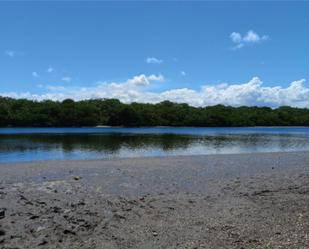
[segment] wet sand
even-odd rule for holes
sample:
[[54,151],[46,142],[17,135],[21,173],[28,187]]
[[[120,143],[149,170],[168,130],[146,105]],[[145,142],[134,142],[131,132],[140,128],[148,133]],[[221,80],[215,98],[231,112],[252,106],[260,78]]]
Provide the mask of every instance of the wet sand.
[[185,156],[181,157],[122,159],[101,161],[55,161],[30,163],[0,164],[0,249],[17,248],[112,248],[247,248],[294,248],[309,248],[309,152],[276,153],[202,156]]

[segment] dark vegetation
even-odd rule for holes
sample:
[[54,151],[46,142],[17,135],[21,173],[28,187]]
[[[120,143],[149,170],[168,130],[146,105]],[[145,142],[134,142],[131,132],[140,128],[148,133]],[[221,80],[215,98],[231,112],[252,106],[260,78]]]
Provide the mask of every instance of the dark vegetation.
[[272,109],[268,107],[235,107],[219,105],[200,108],[190,106],[187,104],[179,104],[166,101],[156,104],[145,104],[137,103],[125,104],[116,99],[97,99],[80,101],[76,102],[70,99],[67,99],[61,102],[48,100],[39,102],[23,99],[16,99],[0,97],[0,127],[6,127],[10,126],[17,127],[73,127],[102,125],[119,126],[192,126],[219,127],[242,126],[309,126],[309,109],[303,109],[284,106],[276,109]]

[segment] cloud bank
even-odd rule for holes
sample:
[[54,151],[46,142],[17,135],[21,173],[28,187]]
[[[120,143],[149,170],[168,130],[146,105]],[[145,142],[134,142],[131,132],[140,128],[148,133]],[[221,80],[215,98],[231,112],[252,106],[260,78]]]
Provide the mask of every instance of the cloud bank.
[[68,98],[72,98],[76,100],[100,98],[116,98],[125,103],[137,102],[146,103],[157,103],[166,100],[181,103],[187,103],[194,106],[206,106],[220,104],[236,106],[265,106],[276,107],[286,105],[297,107],[309,107],[309,89],[304,85],[305,79],[294,81],[287,87],[276,86],[272,87],[263,86],[263,82],[258,77],[254,77],[246,83],[232,84],[224,83],[216,85],[204,85],[198,90],[186,88],[173,89],[160,92],[155,92],[150,90],[152,84],[157,84],[165,80],[164,75],[151,75],[147,76],[142,74],[129,79],[124,82],[98,82],[96,86],[92,87],[78,87],[56,86],[43,86],[46,92],[43,94],[35,94],[27,92],[23,93],[17,93],[13,92],[7,93],[0,93],[0,95],[15,98],[23,98],[39,100],[51,99],[54,100],[62,100]]

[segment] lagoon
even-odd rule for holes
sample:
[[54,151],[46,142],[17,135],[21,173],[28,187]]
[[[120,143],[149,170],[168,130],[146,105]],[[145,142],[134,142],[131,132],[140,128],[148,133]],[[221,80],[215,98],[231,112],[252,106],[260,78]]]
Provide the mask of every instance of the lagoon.
[[0,163],[13,162],[55,160],[74,160],[105,159],[135,157],[145,157],[191,155],[228,154],[270,152],[309,151],[309,128],[305,127],[260,127],[214,128],[168,127],[130,128],[99,127],[97,128],[0,128]]

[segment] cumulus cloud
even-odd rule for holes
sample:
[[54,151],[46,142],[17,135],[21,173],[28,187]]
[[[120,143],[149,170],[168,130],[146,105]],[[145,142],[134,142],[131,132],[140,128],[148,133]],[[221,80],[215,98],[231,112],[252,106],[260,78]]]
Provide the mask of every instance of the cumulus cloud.
[[153,74],[149,76],[148,75],[148,79],[151,81],[156,81],[161,82],[165,81],[165,79],[163,75],[161,74],[157,75],[153,75]]
[[128,83],[133,85],[140,86],[146,86],[150,84],[149,79],[144,75],[140,75],[138,76],[134,76],[132,79],[128,80]]
[[41,100],[45,99],[60,100],[68,98],[72,98],[76,100],[98,98],[117,98],[126,103],[134,102],[149,103],[157,103],[166,100],[181,103],[187,103],[194,106],[206,106],[220,104],[236,106],[240,106],[244,105],[251,106],[265,106],[276,107],[286,105],[297,107],[309,107],[309,89],[305,85],[305,79],[294,81],[287,87],[277,86],[270,87],[264,86],[262,81],[258,77],[254,77],[247,82],[234,84],[226,83],[222,83],[215,85],[211,85],[207,84],[203,86],[198,90],[186,88],[175,89],[159,92],[150,91],[149,85],[156,82],[164,81],[163,75],[153,75],[147,76],[142,74],[123,82],[98,82],[96,86],[92,87],[79,87],[49,86],[45,87],[46,93],[40,95],[31,93],[1,93],[0,95],[18,98],[24,98]]
[[260,36],[259,34],[252,30],[249,30],[246,34],[242,36],[241,34],[237,32],[233,32],[230,34],[230,38],[232,42],[236,44],[233,48],[234,50],[242,48],[247,44],[250,44],[259,43],[263,41],[265,41],[269,39],[269,36],[265,35]]
[[146,63],[151,64],[159,64],[163,63],[163,60],[153,57],[149,57],[145,59]]
[[231,40],[235,43],[240,43],[242,41],[242,37],[240,33],[234,32],[233,31],[230,35]]
[[260,36],[255,32],[251,30],[250,29],[244,37],[243,36],[243,41],[246,42],[250,42],[255,43],[267,40],[268,38],[269,37],[265,35],[261,36]]
[[163,82],[164,80],[164,79],[163,75],[157,75],[159,76],[153,75],[147,76],[143,74],[137,76],[135,76],[131,79],[128,80],[127,83],[130,84],[138,86],[146,86],[150,85],[150,81],[156,81]]

